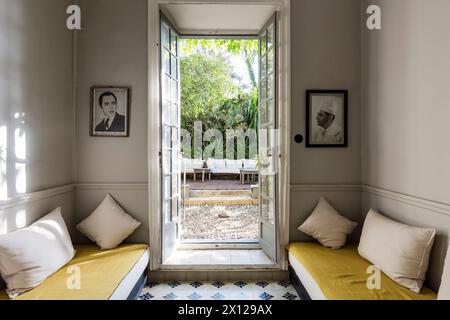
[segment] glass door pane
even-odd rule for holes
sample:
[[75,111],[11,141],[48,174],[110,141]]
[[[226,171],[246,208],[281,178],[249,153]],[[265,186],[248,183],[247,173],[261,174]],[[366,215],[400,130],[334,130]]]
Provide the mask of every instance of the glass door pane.
[[276,148],[277,144],[277,96],[276,67],[277,63],[276,46],[276,13],[267,23],[259,33],[260,51],[259,61],[260,69],[259,81],[260,85],[259,96],[259,150],[260,172],[260,243],[262,248],[273,261],[277,260],[276,231],[276,195],[277,173],[278,152]]
[[180,113],[178,109],[180,104],[179,71],[179,56],[178,41],[179,37],[176,31],[162,14],[161,23],[161,40],[160,38],[161,62],[161,137],[162,175],[163,179],[162,198],[163,204],[162,208],[163,212],[162,216],[163,234],[163,262],[171,255],[176,246],[178,238],[177,227],[180,208],[181,180],[179,167],[180,155]]

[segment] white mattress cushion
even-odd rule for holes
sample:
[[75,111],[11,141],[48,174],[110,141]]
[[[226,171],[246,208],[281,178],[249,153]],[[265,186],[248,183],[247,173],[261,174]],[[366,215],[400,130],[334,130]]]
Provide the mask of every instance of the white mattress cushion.
[[444,267],[442,278],[439,291],[438,292],[438,300],[450,300],[450,246],[448,249]]
[[49,276],[65,265],[74,257],[75,253],[67,228],[61,213],[61,208],[58,208],[29,226],[4,235],[0,235],[0,269],[1,275],[7,285],[7,292],[11,299],[37,286]]
[[313,300],[327,300],[325,296],[319,286],[315,280],[303,265],[290,253],[288,255],[288,259],[291,266],[294,270],[297,276],[302,284],[306,290],[312,301]]
[[85,219],[76,226],[78,230],[94,242],[102,249],[112,249],[116,247],[139,227],[141,223],[126,213],[114,199],[108,194],[98,207]]
[[356,227],[357,223],[350,220],[338,213],[328,202],[324,197],[321,197],[316,207],[307,219],[298,229],[303,232],[311,236],[320,242],[323,246],[335,249],[341,248],[346,242],[347,235],[351,234]]
[[371,209],[367,215],[364,224],[358,250],[359,254],[364,258],[374,264],[393,280],[403,286],[415,292],[419,293],[422,288],[428,266],[430,252],[434,242],[435,233],[435,229],[415,227],[400,223],[390,219]]

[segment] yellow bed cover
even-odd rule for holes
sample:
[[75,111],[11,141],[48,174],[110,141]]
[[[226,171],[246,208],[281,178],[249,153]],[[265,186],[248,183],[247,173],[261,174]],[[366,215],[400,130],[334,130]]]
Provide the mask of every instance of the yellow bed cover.
[[372,264],[357,254],[357,245],[348,245],[341,249],[335,250],[326,248],[317,243],[293,243],[288,246],[289,253],[304,267],[316,282],[326,298],[330,300],[432,300],[436,299],[436,294],[424,286],[419,294],[401,286],[392,280],[383,273],[381,273],[381,289],[377,290],[369,290],[366,285],[368,277],[372,274],[367,274],[367,268]]
[[[35,288],[19,296],[14,300],[105,300],[109,299],[121,282],[146,251],[149,246],[140,244],[124,244],[114,249],[108,250],[102,250],[95,245],[81,245],[75,246],[76,251],[76,255],[69,263],[46,279],[45,281]],[[66,284],[70,276],[74,275],[74,271],[68,269],[72,266],[78,266],[80,269],[81,286],[80,290],[72,289],[68,289]],[[0,300],[10,299],[3,290],[0,294]]]

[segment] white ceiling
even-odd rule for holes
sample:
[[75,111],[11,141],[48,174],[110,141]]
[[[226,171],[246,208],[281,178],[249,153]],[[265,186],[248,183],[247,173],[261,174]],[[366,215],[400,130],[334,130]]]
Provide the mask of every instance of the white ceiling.
[[167,4],[160,7],[163,11],[172,21],[177,27],[181,33],[186,34],[256,34],[264,25],[277,9],[276,5],[266,4],[262,5],[238,4]]

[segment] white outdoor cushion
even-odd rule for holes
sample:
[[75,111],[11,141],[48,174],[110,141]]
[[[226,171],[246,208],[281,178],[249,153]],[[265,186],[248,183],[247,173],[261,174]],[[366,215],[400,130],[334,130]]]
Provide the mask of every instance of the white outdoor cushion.
[[240,169],[235,169],[221,168],[217,168],[215,169],[211,169],[211,173],[216,174],[240,174]]
[[298,229],[303,232],[311,236],[320,242],[323,246],[335,249],[341,248],[346,242],[347,235],[351,234],[357,225],[357,223],[350,220],[338,213],[327,201],[324,197],[321,197],[316,207],[307,219]]
[[208,160],[207,158],[206,165],[207,163],[207,168],[212,169],[216,168],[215,167],[215,159],[211,158],[209,158]]
[[203,168],[204,164],[204,161],[200,159],[190,159],[191,161],[190,165],[191,167],[189,168],[194,169],[199,169]]
[[446,259],[445,261],[443,273],[439,291],[438,292],[438,300],[450,300],[450,248],[449,246],[447,253]]
[[108,194],[98,207],[83,221],[77,225],[77,229],[95,243],[102,249],[111,249],[116,247],[139,227],[141,223],[133,218],[125,212],[115,200]]
[[257,161],[255,160],[250,160],[244,159],[243,162],[243,167],[246,169],[256,169],[257,165]]
[[407,288],[415,292],[419,293],[422,288],[428,266],[430,252],[432,248],[435,236],[435,229],[414,227],[394,221],[386,217],[371,209],[367,215],[365,220],[359,245],[358,251],[361,256],[375,265],[394,281]]
[[37,286],[48,277],[66,264],[74,257],[75,253],[66,225],[61,214],[61,208],[58,208],[29,226],[4,235],[0,235],[0,273],[7,285],[7,292],[11,299]]
[[226,160],[224,159],[215,159],[214,163],[214,167],[218,169],[225,169],[226,167]]
[[243,161],[241,160],[228,160],[227,158],[226,163],[226,168],[229,169],[242,169],[243,165]]
[[193,173],[193,169],[199,169],[203,168],[204,162],[203,160],[199,159],[194,159],[182,158],[181,163],[181,167],[183,171],[185,167],[187,172],[189,170],[191,170]]

